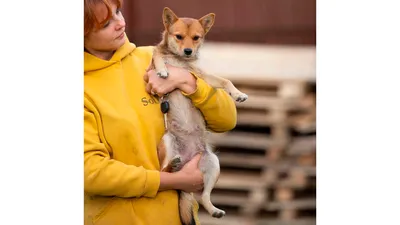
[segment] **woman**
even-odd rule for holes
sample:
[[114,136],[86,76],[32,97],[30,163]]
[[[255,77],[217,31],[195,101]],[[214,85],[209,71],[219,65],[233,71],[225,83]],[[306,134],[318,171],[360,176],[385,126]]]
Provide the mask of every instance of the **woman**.
[[[196,192],[202,189],[202,175],[197,166],[199,156],[196,157],[178,172],[172,173],[160,172],[156,148],[164,132],[163,116],[160,110],[159,98],[149,94],[154,92],[160,96],[179,88],[203,113],[209,129],[215,132],[223,132],[233,129],[236,124],[236,107],[228,94],[221,90],[215,90],[195,75],[181,68],[169,67],[170,76],[166,79],[159,78],[153,70],[146,72],[150,64],[152,55],[151,47],[137,47],[128,40],[125,34],[125,23],[121,10],[121,0],[84,0],[84,171],[85,211],[85,224],[108,225],[180,225],[177,190],[188,192]],[[197,214],[198,206],[194,209],[195,223],[199,224]]]

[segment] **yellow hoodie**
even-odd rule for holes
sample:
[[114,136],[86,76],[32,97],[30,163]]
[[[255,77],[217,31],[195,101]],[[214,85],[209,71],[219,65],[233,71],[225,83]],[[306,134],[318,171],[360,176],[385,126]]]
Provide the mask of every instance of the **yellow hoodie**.
[[[85,203],[84,207],[85,225],[91,224],[100,225],[180,225],[177,191],[173,190],[158,192],[160,181],[159,165],[156,148],[164,133],[163,115],[160,110],[159,100],[146,92],[143,77],[152,57],[151,47],[137,47],[126,39],[125,45],[118,49],[109,61],[102,60],[88,53],[84,52],[84,179]],[[233,129],[236,124],[236,109],[234,103],[228,94],[222,90],[216,90],[197,77],[197,90],[192,95],[186,95],[203,114],[210,130],[217,132],[223,132]],[[199,225],[196,208],[195,212],[197,224]]]

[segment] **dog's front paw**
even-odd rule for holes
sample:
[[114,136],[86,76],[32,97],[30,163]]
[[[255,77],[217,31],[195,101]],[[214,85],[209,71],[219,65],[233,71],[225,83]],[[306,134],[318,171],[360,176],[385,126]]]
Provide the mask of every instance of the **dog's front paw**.
[[239,102],[243,102],[248,99],[248,95],[245,94],[241,92],[232,92],[234,93],[230,93],[231,97],[236,101]]
[[167,78],[169,74],[167,70],[161,70],[157,72],[157,75],[162,78]]

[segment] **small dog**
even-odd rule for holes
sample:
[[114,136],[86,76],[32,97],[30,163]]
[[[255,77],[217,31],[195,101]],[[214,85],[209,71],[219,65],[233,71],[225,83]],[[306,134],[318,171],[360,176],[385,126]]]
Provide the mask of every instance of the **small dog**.
[[[180,191],[179,207],[181,220],[185,224],[190,224],[193,219],[192,210],[194,202],[197,198],[212,217],[220,218],[225,215],[225,211],[217,208],[213,205],[210,199],[210,195],[213,188],[218,179],[220,172],[219,160],[208,142],[208,133],[204,119],[200,111],[192,105],[191,101],[178,91],[174,91],[168,94],[168,98],[169,108],[166,120],[166,131],[158,148],[161,171],[165,171],[174,172],[179,170],[198,153],[202,154],[199,163],[199,169],[203,172],[204,184],[202,195],[195,198],[191,194]],[[152,65],[160,77],[167,78],[168,72],[165,63],[192,71],[214,88],[222,88],[229,93],[232,98],[239,102],[245,101],[249,96],[239,91],[229,80],[213,75],[206,74],[196,67],[195,63],[198,58],[199,49],[204,41],[205,36],[213,25],[215,18],[215,14],[210,13],[197,20],[192,18],[178,18],[171,9],[164,7],[162,18],[165,29],[162,40],[154,49]]]

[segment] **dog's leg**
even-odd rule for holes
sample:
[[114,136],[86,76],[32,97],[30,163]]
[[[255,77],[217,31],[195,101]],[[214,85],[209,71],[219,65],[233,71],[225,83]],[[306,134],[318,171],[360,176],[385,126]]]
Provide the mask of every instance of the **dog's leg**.
[[161,171],[164,172],[175,172],[179,170],[181,163],[181,159],[179,155],[177,155],[168,162],[166,164],[162,169]]
[[219,160],[215,154],[211,150],[210,146],[207,146],[207,150],[202,156],[199,165],[200,170],[203,172],[204,188],[201,197],[201,203],[208,212],[208,213],[214,217],[219,218],[223,217],[225,215],[225,211],[217,208],[213,205],[210,198],[211,192],[214,186],[218,179],[220,172]]
[[222,88],[230,94],[233,99],[239,102],[243,102],[243,101],[247,100],[248,96],[240,91],[235,87],[231,81],[221,77],[209,74],[202,73],[202,78],[210,85],[215,88]]
[[163,78],[167,78],[169,74],[167,69],[163,58],[161,54],[159,54],[157,49],[155,48],[154,47],[153,56],[153,60],[154,66],[158,76],[162,77]]
[[[162,141],[163,147],[165,149],[164,158],[161,163],[161,171],[166,172],[173,172],[177,171],[180,167],[181,163],[181,159],[179,155],[175,153],[174,142],[175,138],[174,137],[171,133],[167,133],[163,136]],[[163,149],[160,146],[159,149]]]

